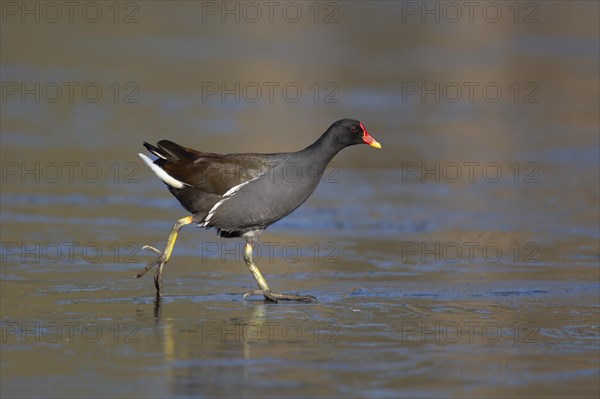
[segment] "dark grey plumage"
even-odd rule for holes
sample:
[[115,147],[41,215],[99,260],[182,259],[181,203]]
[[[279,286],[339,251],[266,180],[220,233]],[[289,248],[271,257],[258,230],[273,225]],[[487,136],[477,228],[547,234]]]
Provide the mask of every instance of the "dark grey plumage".
[[352,119],[344,119],[334,123],[316,142],[301,151],[288,153],[262,154],[257,153],[220,155],[187,148],[166,140],[158,142],[156,147],[144,142],[145,147],[159,158],[153,162],[169,176],[182,184],[179,188],[165,180],[169,189],[185,209],[194,215],[194,220],[204,228],[216,228],[221,236],[228,237],[240,236],[249,231],[262,230],[294,211],[313,193],[330,161],[339,151],[348,146],[367,142],[364,137],[370,137],[360,122]]

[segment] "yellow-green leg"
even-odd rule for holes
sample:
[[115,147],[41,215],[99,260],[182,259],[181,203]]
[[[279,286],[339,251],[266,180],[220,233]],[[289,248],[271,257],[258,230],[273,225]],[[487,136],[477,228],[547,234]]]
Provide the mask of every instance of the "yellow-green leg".
[[158,255],[157,259],[149,262],[145,268],[135,276],[139,279],[155,266],[158,266],[154,279],[154,280],[158,298],[162,296],[162,277],[164,265],[169,261],[179,232],[181,228],[189,224],[193,223],[193,216],[188,216],[177,220],[173,226],[170,234],[168,238],[167,244],[163,252],[152,246],[146,245],[143,248],[151,251]]
[[280,300],[287,300],[305,302],[315,302],[316,298],[312,296],[303,296],[291,294],[280,294],[271,292],[271,291],[265,279],[253,259],[253,245],[251,242],[247,242],[244,251],[244,259],[247,265],[254,277],[259,287],[259,290],[253,290],[244,294],[244,299],[254,295],[262,295],[267,299],[277,303]]

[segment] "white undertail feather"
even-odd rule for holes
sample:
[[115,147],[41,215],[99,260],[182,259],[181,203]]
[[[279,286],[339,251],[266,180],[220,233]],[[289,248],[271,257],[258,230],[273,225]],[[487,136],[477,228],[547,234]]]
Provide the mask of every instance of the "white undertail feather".
[[183,188],[185,184],[169,175],[169,174],[157,165],[153,163],[153,161],[144,154],[138,153],[141,158],[147,165],[156,175],[159,178],[164,182],[170,186],[174,188]]
[[157,152],[151,151],[152,153],[153,154],[162,159],[166,159],[166,157]]
[[215,213],[219,206],[220,206],[226,201],[233,197],[233,196],[240,188],[249,183],[257,179],[262,176],[262,174],[258,176],[247,181],[241,183],[231,188],[223,195],[222,199],[215,204],[210,210],[207,216],[201,226],[206,228],[210,220]]

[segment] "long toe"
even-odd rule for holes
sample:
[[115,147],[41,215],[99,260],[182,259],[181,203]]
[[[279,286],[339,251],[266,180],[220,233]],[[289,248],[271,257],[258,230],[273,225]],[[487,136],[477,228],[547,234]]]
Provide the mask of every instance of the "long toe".
[[251,290],[253,291],[246,292],[243,296],[243,298],[247,298],[258,295],[263,296],[265,291],[261,290]]
[[135,278],[139,278],[143,276],[150,270],[156,266],[160,267],[161,263],[165,263],[165,259],[163,253],[154,247],[147,245],[146,245],[142,248],[148,250],[158,255],[156,259],[153,260],[148,262],[146,267],[136,274]]
[[270,291],[266,290],[259,290],[253,290],[245,293],[243,297],[246,298],[259,295],[264,297],[265,299],[276,303],[283,300],[290,301],[304,302],[306,303],[317,302],[317,298],[310,296],[304,296],[292,294],[286,294],[274,293]]
[[262,293],[266,298],[276,303],[281,300],[291,301],[304,302],[309,303],[318,301],[316,297],[310,296],[306,296],[291,294],[280,294],[266,291]]

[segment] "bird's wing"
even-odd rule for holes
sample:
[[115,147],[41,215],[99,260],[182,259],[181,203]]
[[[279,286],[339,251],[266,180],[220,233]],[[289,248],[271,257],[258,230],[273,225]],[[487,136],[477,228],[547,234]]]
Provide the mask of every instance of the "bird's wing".
[[186,186],[195,188],[206,193],[221,196],[243,183],[247,182],[269,171],[269,163],[266,156],[262,154],[228,154],[224,155],[204,152],[181,146],[168,140],[162,140],[157,143],[157,148],[145,142],[144,147],[159,158],[152,163],[165,172],[166,176],[161,176],[158,170],[154,171],[164,182],[173,187],[168,178],[169,177]]

